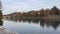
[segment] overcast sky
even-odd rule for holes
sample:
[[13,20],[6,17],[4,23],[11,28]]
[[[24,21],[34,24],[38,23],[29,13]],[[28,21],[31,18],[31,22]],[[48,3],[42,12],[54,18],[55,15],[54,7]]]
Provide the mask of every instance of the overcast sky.
[[19,11],[22,12],[27,12],[31,10],[38,10],[44,8],[50,8],[54,6],[58,6],[56,7],[60,8],[60,0],[0,0],[2,1],[3,9],[3,14],[7,14],[18,11],[19,13]]

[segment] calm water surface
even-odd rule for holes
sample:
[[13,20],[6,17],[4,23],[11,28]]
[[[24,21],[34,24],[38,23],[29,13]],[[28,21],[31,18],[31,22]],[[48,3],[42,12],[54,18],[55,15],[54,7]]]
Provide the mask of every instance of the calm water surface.
[[[60,34],[60,21],[55,21],[55,22],[53,21],[53,22],[45,22],[45,21],[39,21],[39,22],[28,22],[28,21],[12,21],[12,20],[6,20],[6,19],[3,19],[3,21],[4,23],[3,23],[3,27],[4,27],[12,31],[14,31],[20,34]],[[54,23],[53,23],[54,22]],[[56,22],[56,23],[55,23]]]

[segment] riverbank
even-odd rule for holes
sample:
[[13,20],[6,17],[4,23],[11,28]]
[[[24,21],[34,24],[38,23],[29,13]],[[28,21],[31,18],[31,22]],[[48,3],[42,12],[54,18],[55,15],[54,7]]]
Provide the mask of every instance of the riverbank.
[[0,34],[17,34],[17,33],[10,31],[7,29],[1,26],[0,27]]

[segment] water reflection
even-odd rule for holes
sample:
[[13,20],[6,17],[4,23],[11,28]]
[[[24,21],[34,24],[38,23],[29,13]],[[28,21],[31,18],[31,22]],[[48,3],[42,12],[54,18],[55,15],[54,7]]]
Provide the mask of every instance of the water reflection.
[[53,21],[41,20],[40,22],[40,26],[44,27],[46,25],[48,27],[52,26],[54,29],[58,29],[56,28],[60,25],[60,21]]
[[25,19],[21,20],[20,18],[20,20],[10,19],[8,20],[17,21],[15,22],[19,21],[19,22],[23,21],[25,23],[26,22],[31,23],[40,24],[40,26],[44,28],[45,26],[48,27],[52,26],[55,30],[56,30],[59,25],[60,25],[60,21],[56,20],[58,21],[51,20],[53,21],[49,20],[43,20],[45,19],[37,20],[39,19],[33,20],[29,20]]

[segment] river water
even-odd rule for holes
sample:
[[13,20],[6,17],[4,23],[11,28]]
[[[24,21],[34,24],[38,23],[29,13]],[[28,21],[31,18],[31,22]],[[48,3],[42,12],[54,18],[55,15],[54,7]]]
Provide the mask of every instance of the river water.
[[36,22],[32,21],[15,21],[11,20],[3,19],[3,27],[4,27],[12,31],[16,32],[20,34],[60,34],[60,21],[46,21],[48,22],[44,21],[34,21]]

